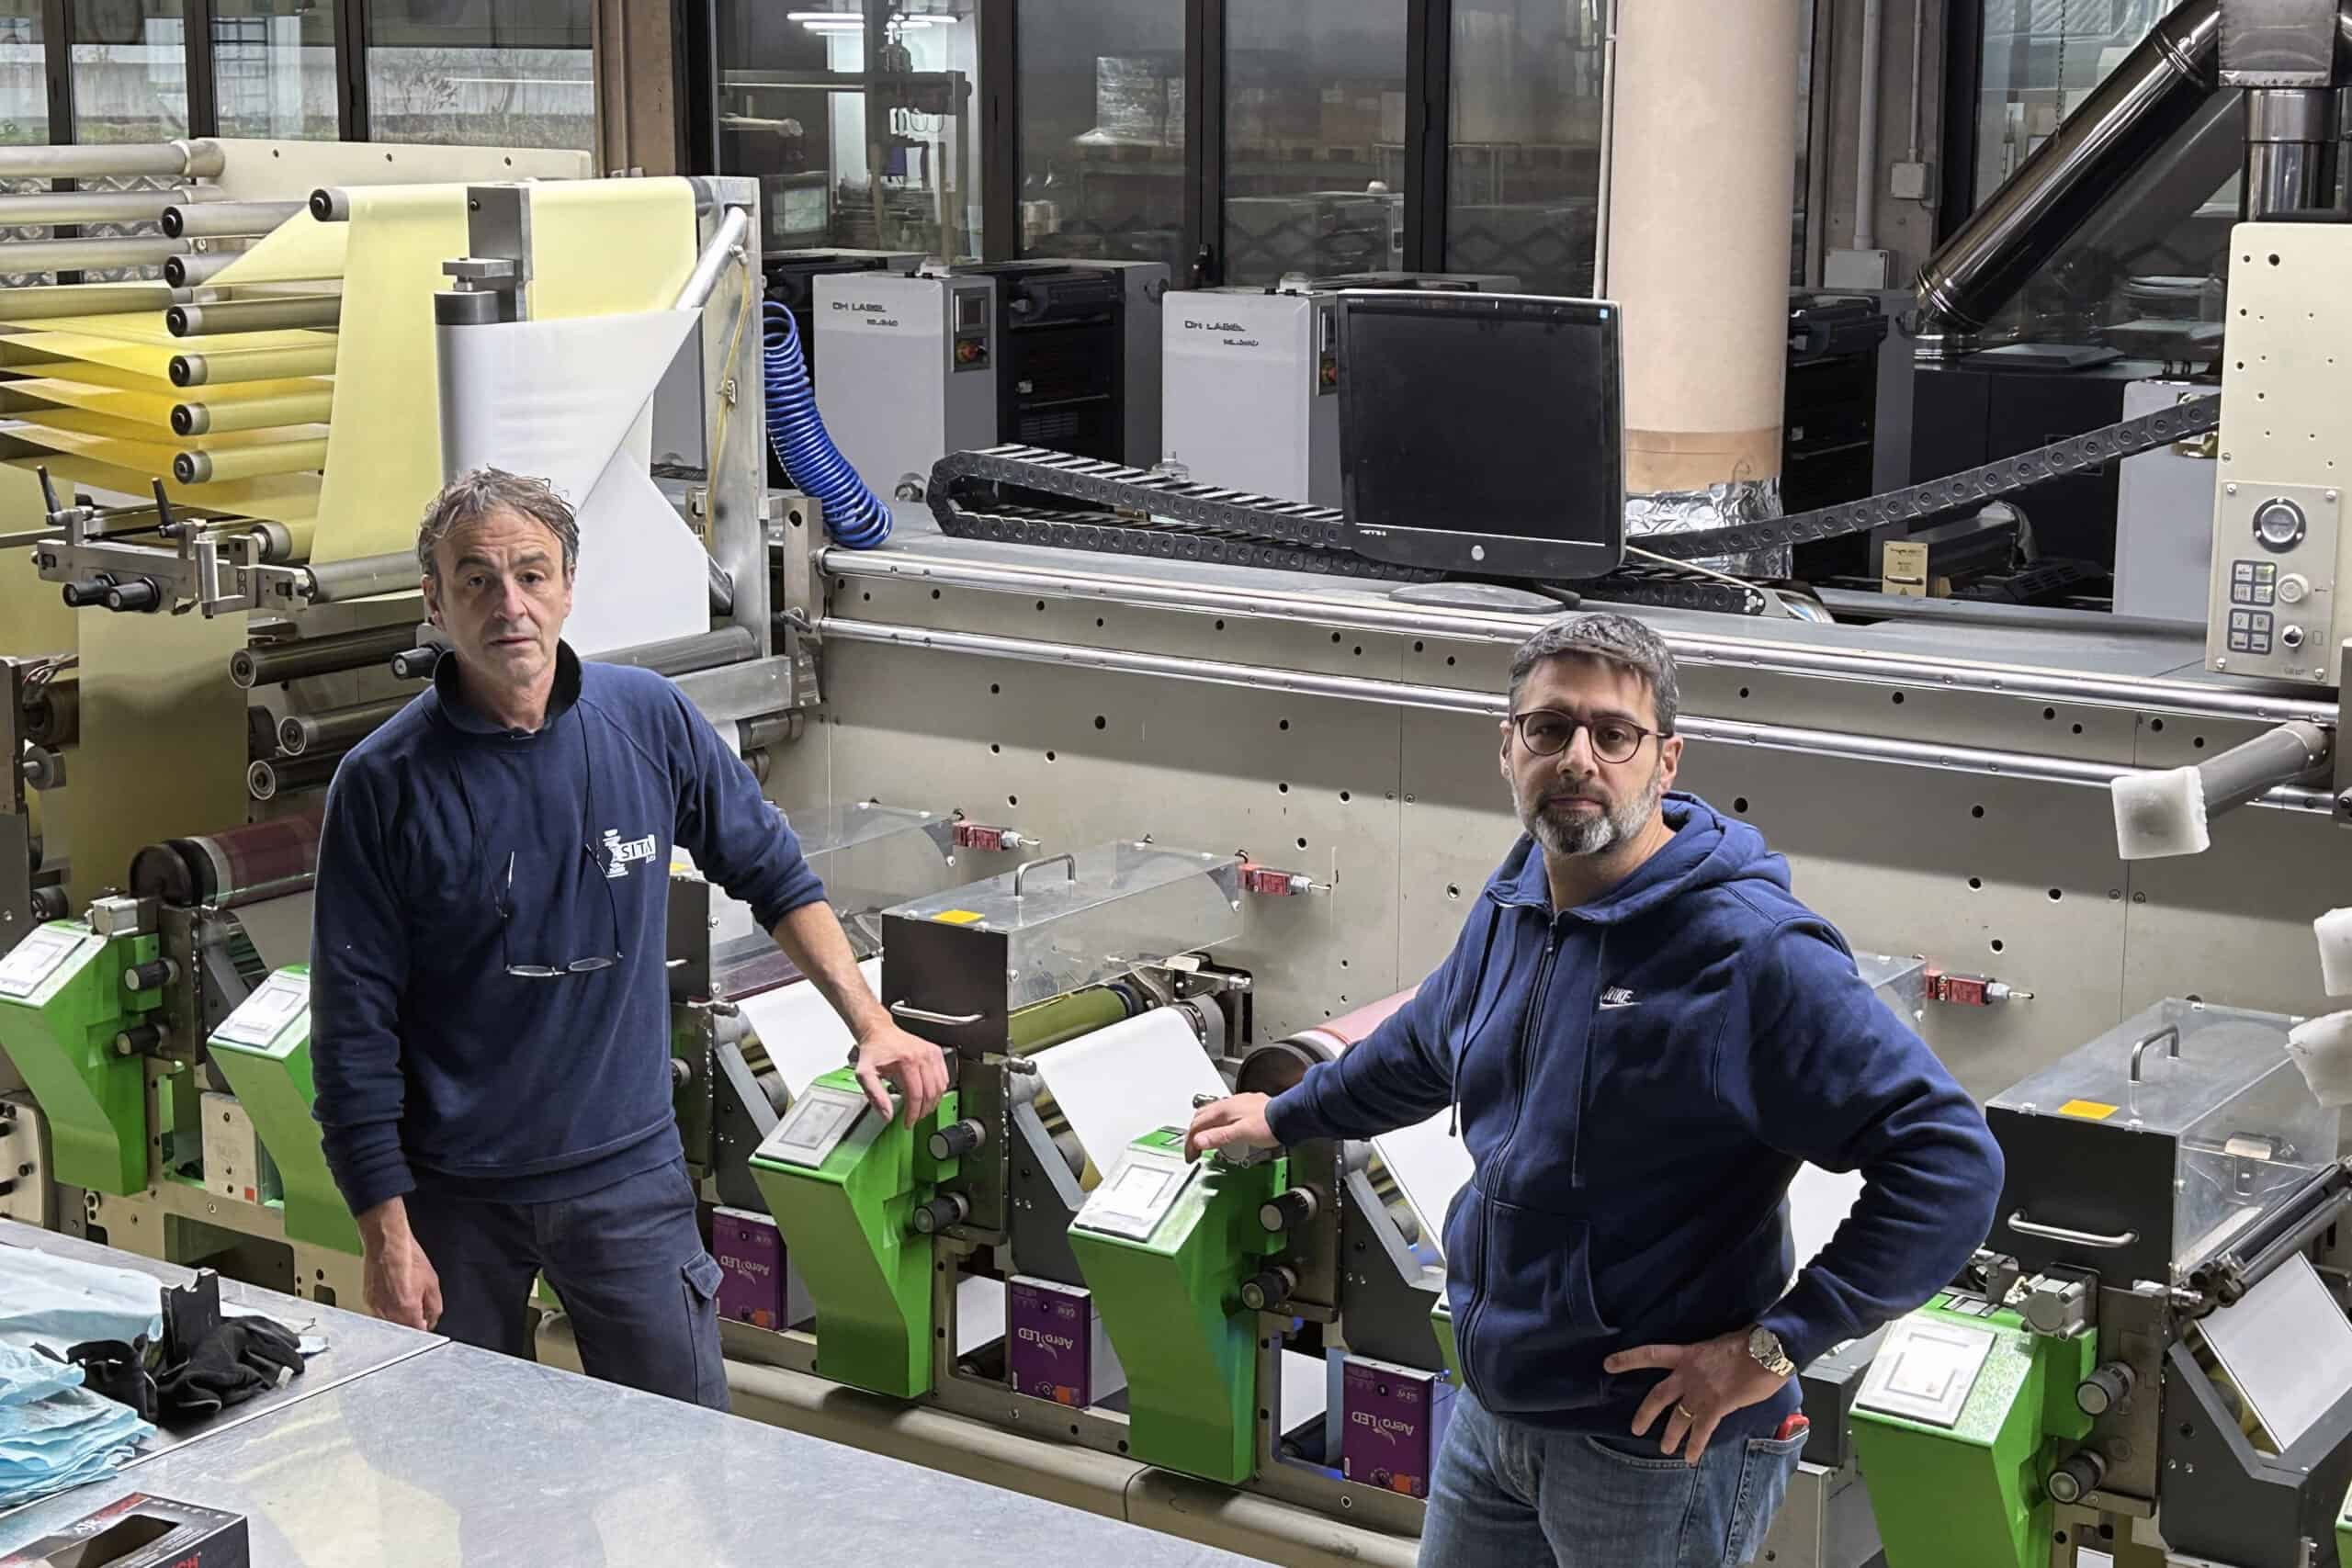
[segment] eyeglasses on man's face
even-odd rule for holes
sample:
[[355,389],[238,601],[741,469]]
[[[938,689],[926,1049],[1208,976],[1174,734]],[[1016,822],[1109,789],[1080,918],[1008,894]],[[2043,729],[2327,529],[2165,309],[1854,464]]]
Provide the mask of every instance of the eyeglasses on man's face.
[[1601,761],[1617,765],[1631,761],[1646,739],[1657,733],[1616,715],[1602,716],[1589,721],[1575,715],[1553,709],[1535,709],[1512,715],[1509,720],[1521,743],[1532,756],[1555,757],[1571,746],[1579,728],[1587,733],[1593,755]]

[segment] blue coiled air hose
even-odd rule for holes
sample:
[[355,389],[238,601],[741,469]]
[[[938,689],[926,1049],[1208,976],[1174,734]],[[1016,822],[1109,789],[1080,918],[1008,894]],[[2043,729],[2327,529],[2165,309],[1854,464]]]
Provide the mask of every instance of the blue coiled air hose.
[[875,548],[888,539],[893,521],[888,508],[876,497],[837,449],[821,422],[793,314],[774,299],[764,301],[763,319],[765,409],[768,438],[775,457],[792,483],[821,502],[827,532],[835,543],[855,549]]

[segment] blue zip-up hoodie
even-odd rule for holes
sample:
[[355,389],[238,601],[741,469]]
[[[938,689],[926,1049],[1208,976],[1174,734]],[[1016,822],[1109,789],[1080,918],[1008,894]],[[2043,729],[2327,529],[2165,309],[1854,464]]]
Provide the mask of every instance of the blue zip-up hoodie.
[[[648,671],[580,660],[562,644],[547,722],[533,733],[502,729],[462,702],[454,658],[440,660],[432,686],[347,755],[329,789],[316,879],[311,975],[315,1107],[331,1170],[354,1213],[421,1185],[512,1202],[561,1201],[666,1164],[681,1153],[672,1109],[666,949],[669,871],[674,844],[768,927],[824,894],[783,817],[762,797],[756,781],[673,683]],[[549,980],[509,976],[506,965],[557,965],[617,954],[612,966]]]
[[[1608,1374],[1604,1358],[1645,1344],[1692,1344],[1763,1323],[1798,1365],[1917,1306],[1950,1280],[1988,1233],[2004,1167],[1981,1112],[1932,1054],[1863,984],[1838,931],[1792,896],[1786,865],[1751,828],[1678,793],[1661,806],[1674,838],[1625,881],[1592,903],[1555,915],[1542,852],[1524,837],[1487,886],[1445,964],[1375,1033],[1271,1103],[1269,1122],[1281,1142],[1366,1137],[1422,1121],[1453,1102],[1475,1169],[1443,1227],[1450,1306],[1467,1388],[1486,1409],[1549,1427],[1622,1432],[1659,1373]],[[1864,1193],[1830,1244],[1796,1279],[1784,1197],[1801,1162],[1864,1175]],[[1798,1403],[1793,1381],[1773,1399],[1724,1418],[1724,1437],[1769,1435]]]

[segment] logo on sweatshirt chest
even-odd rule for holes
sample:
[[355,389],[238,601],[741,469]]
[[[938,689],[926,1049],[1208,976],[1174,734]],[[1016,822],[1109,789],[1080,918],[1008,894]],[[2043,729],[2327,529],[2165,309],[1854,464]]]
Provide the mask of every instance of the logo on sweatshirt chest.
[[650,834],[626,842],[620,839],[618,830],[608,829],[604,831],[603,845],[606,857],[605,874],[609,880],[628,876],[632,865],[637,863],[653,861],[657,852],[657,838]]
[[1599,1007],[1604,1010],[1612,1010],[1638,1006],[1638,999],[1634,990],[1620,987],[1612,987],[1604,990],[1600,999]]

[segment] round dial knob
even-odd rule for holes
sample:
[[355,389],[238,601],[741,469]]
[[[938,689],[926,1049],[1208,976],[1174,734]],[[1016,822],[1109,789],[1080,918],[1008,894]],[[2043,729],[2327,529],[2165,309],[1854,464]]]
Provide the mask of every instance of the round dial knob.
[[1261,1227],[1269,1233],[1277,1233],[1306,1223],[1315,1217],[1319,1206],[1315,1193],[1308,1189],[1297,1188],[1284,1191],[1261,1205],[1258,1214]]
[[2105,1460],[2094,1450],[2085,1450],[2074,1454],[2053,1472],[2048,1483],[2048,1491],[2052,1499],[2063,1504],[2073,1504],[2097,1489],[2105,1473]]
[[2256,538],[2265,547],[2276,551],[2288,550],[2301,541],[2306,532],[2306,519],[2302,509],[2294,502],[2281,498],[2264,502],[2255,513],[2252,525]]
[[959,1194],[944,1194],[916,1208],[912,1215],[912,1226],[919,1235],[929,1235],[963,1222],[969,1213],[968,1201]]
[[1244,1282],[1239,1292],[1244,1306],[1252,1311],[1262,1311],[1278,1306],[1288,1298],[1296,1282],[1295,1276],[1288,1269],[1279,1266],[1271,1266]]
[[2277,595],[2278,602],[2288,604],[2298,604],[2303,603],[2310,592],[2309,581],[2301,575],[2291,573],[2281,577],[2277,587]]
[[161,958],[131,966],[123,971],[122,981],[125,988],[135,993],[159,989],[170,983],[176,974],[176,964],[169,958]]
[[933,1160],[942,1162],[957,1158],[980,1147],[985,1136],[984,1125],[977,1120],[965,1119],[933,1133],[927,1142],[928,1152]]
[[2131,1396],[2136,1379],[2128,1364],[2117,1362],[2101,1367],[2077,1386],[2075,1400],[2081,1411],[2095,1417],[2104,1416],[2122,1404]]
[[2289,625],[2279,629],[2279,640],[2282,646],[2290,649],[2301,648],[2305,640],[2305,634],[2303,628],[2295,625]]
[[102,599],[107,609],[119,612],[146,612],[158,608],[162,602],[161,590],[152,579],[141,578],[107,588]]

